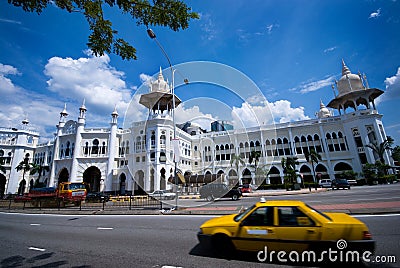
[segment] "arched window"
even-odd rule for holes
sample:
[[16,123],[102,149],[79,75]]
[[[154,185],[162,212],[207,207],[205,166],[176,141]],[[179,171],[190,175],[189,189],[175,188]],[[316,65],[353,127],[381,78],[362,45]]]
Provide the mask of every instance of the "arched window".
[[153,130],[151,133],[151,147],[154,148],[155,146],[155,133]]
[[69,157],[70,155],[70,142],[68,141],[67,140],[65,152],[65,157]]
[[60,159],[63,159],[64,157],[64,145],[62,144],[60,148]]
[[135,147],[136,152],[140,152],[142,149],[141,136],[137,136],[136,141],[136,149]]
[[89,149],[88,142],[85,143],[84,151],[84,155],[88,155],[89,151]]
[[166,144],[166,137],[163,133],[160,137],[160,145],[165,146]]
[[106,142],[103,141],[102,145],[101,154],[103,154],[103,156],[106,152]]
[[51,163],[52,161],[52,151],[49,151],[47,162],[47,163]]
[[121,145],[121,156],[124,156],[125,154],[125,141],[123,141]]
[[98,139],[94,139],[92,143],[92,150],[91,154],[97,155],[99,152],[99,141]]

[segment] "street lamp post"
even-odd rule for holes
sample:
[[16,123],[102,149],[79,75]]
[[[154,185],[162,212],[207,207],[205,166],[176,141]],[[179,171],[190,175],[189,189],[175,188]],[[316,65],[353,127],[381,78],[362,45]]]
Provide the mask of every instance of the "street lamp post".
[[[178,209],[178,186],[177,167],[177,161],[178,161],[176,152],[179,150],[179,142],[177,142],[176,132],[175,113],[176,104],[175,103],[174,81],[174,77],[176,69],[173,68],[170,60],[167,53],[166,53],[164,49],[157,39],[155,34],[152,29],[147,29],[147,33],[150,38],[155,40],[157,44],[166,58],[168,62],[171,71],[172,77],[172,87],[171,92],[172,90],[173,104],[172,116],[173,124],[173,129],[174,151],[174,179],[176,187],[175,186],[176,199],[175,208]],[[184,78],[184,83],[186,84],[188,83],[188,79]]]

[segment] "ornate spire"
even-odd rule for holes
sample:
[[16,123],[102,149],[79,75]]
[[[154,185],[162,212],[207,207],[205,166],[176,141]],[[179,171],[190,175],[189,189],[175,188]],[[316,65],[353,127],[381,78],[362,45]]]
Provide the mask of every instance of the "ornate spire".
[[162,72],[162,69],[160,65],[160,70],[158,76],[158,80],[163,81],[161,80],[165,80],[164,79]]
[[28,121],[27,115],[25,115],[25,119],[22,120],[22,124],[26,126],[27,125],[29,124],[29,119]]
[[346,65],[343,59],[342,60],[342,76],[344,76],[352,73],[351,72],[350,70]]
[[326,108],[326,107],[322,101],[322,99],[320,99],[320,109],[325,108]]
[[114,110],[111,115],[112,115],[113,119],[115,117],[119,117],[117,116],[119,115],[116,108],[116,106],[115,104]]
[[86,107],[85,106],[85,97],[83,100],[82,106],[78,109],[80,109],[80,111],[87,111]]
[[84,120],[85,119],[87,108],[86,110],[85,104],[85,100],[84,98],[82,105],[79,109],[79,121],[80,119]]
[[68,113],[66,109],[66,103],[64,103],[64,108],[62,112],[60,112],[60,116],[63,117],[69,116],[68,115]]

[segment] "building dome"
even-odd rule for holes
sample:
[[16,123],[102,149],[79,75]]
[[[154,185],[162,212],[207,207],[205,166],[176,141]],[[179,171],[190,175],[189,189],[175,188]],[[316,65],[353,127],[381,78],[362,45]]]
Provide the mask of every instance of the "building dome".
[[165,81],[163,76],[162,73],[161,67],[160,66],[160,71],[157,80],[151,82],[151,92],[168,92],[170,91],[169,87],[168,82]]
[[360,76],[361,75],[352,74],[350,70],[345,64],[343,60],[342,61],[342,76],[338,82],[337,88],[338,87],[339,96],[342,96],[353,91],[365,90],[362,80]]
[[320,104],[320,109],[317,113],[318,118],[324,118],[332,116],[332,113],[323,103],[321,99]]

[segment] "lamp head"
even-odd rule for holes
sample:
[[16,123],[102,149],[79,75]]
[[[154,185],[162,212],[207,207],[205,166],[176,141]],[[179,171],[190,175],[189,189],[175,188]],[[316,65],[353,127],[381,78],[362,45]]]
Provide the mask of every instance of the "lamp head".
[[154,33],[152,29],[147,29],[147,33],[148,35],[151,39],[155,39],[156,38],[156,34]]

